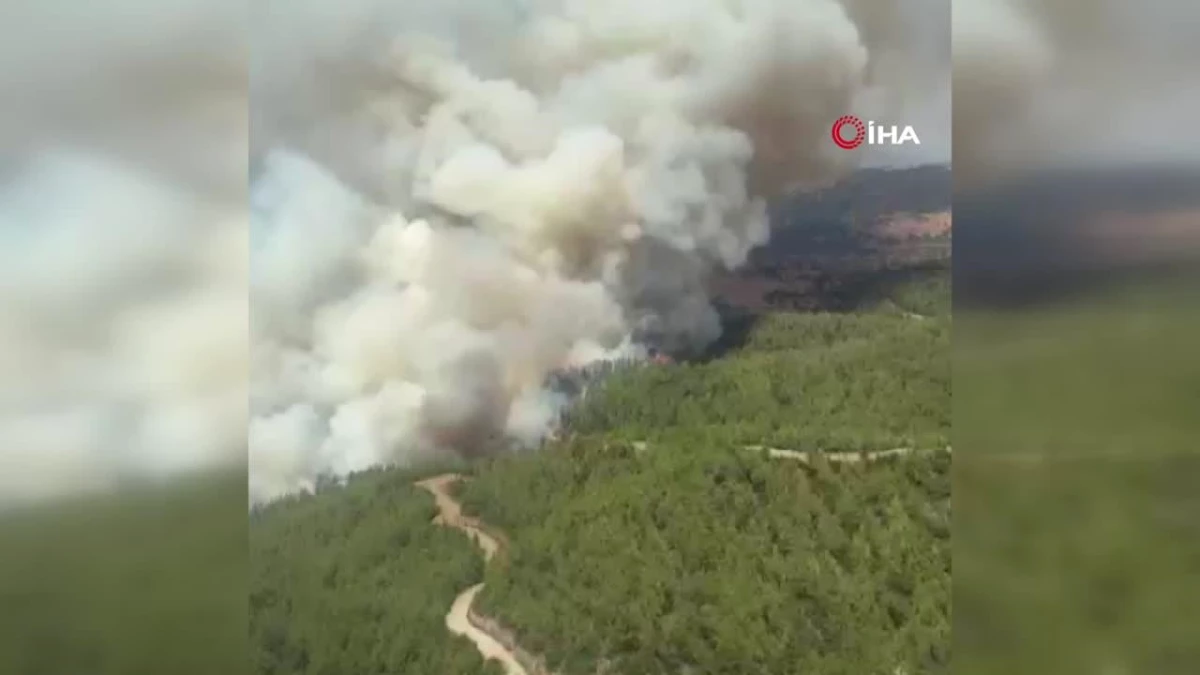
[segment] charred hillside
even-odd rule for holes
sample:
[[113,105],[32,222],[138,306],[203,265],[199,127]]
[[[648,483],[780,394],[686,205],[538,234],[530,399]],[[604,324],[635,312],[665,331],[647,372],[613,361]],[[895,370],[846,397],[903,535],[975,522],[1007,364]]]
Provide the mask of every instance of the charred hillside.
[[752,253],[746,267],[713,280],[713,294],[726,316],[771,311],[851,311],[887,292],[887,288],[933,274],[948,274],[950,250],[952,184],[950,166],[934,165],[900,169],[864,169],[825,189],[794,193],[774,203],[771,213],[771,239]]

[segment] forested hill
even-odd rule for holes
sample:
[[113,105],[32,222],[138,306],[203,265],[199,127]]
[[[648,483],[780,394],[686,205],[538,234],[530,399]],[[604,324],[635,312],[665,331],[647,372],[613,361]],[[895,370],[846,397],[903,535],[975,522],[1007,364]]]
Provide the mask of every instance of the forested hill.
[[256,675],[314,675],[332,673],[419,675],[501,675],[498,665],[487,669],[470,643],[446,632],[443,617],[458,592],[483,576],[483,562],[472,544],[456,532],[430,524],[437,510],[426,494],[412,484],[422,473],[377,470],[355,476],[345,487],[328,487],[313,495],[295,497],[271,504],[253,515],[250,532],[250,631]]
[[[946,673],[949,661],[950,547],[950,460],[945,450],[949,420],[948,286],[944,275],[898,285],[855,313],[775,314],[757,321],[736,345],[711,360],[619,369],[592,386],[572,413],[565,436],[536,451],[499,456],[457,469],[468,476],[457,488],[468,513],[504,534],[506,552],[487,565],[463,534],[433,523],[434,501],[412,484],[435,470],[377,470],[311,496],[287,499],[257,513],[251,525],[252,577],[251,631],[259,674],[300,675],[335,673],[485,673],[474,644],[448,634],[444,619],[456,597],[483,580],[474,608],[513,634],[520,647],[544,660],[555,675],[837,675]],[[822,451],[883,450],[899,446],[931,451],[842,465],[821,460]],[[811,462],[772,458],[756,445],[810,450]]]
[[949,426],[949,315],[918,320],[899,312],[866,314],[773,314],[757,322],[736,350],[712,361],[639,368],[608,379],[571,410],[567,429],[578,434],[603,434],[624,439],[671,438],[683,443],[700,442],[745,445],[760,444],[804,450],[849,451],[912,447],[931,448],[947,446]]
[[591,675],[600,672],[629,675],[846,675],[949,672],[949,456],[944,453],[901,458],[863,466],[808,465],[701,441],[651,444],[642,450],[631,444],[579,438],[538,456],[502,458],[481,468],[462,490],[468,509],[505,530],[512,543],[509,558],[488,570],[480,608],[515,630],[525,648],[541,654],[558,675]]
[[[769,279],[763,298],[718,293],[719,305],[743,318],[713,351],[693,361],[639,364],[588,382],[587,395],[570,409],[559,437],[536,451],[503,455],[456,467],[466,478],[456,489],[468,513],[502,534],[507,549],[488,565],[464,534],[435,524],[435,503],[413,483],[436,472],[434,467],[379,470],[265,507],[251,521],[251,632],[258,675],[327,675],[331,673],[461,675],[499,672],[497,663],[484,664],[474,644],[446,631],[450,606],[482,580],[473,609],[498,625],[557,675],[929,675],[948,672],[950,616],[949,335],[950,286],[945,241],[929,266],[879,246],[878,230],[854,229],[855,219],[906,208],[918,213],[945,207],[947,171],[936,167],[896,172],[867,171],[809,200],[796,216],[854,242],[871,240],[866,249],[793,264],[751,266],[747,273]],[[860,463],[826,463],[821,453],[900,449],[923,451]],[[774,458],[760,447],[808,451],[812,461]],[[800,222],[795,240],[774,240],[786,260],[789,243],[814,234]],[[820,311],[778,312],[779,306]]]

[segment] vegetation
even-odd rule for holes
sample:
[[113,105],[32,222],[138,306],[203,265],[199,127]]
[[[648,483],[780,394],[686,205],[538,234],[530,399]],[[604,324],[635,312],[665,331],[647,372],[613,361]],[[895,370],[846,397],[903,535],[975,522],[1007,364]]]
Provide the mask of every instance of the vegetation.
[[763,453],[707,445],[651,445],[645,450],[597,439],[577,439],[552,452],[494,460],[462,489],[466,507],[504,530],[512,542],[507,561],[489,569],[481,601],[484,611],[515,629],[525,648],[543,654],[553,669],[564,675],[592,673],[603,662],[615,673],[676,674],[758,673],[844,675],[945,672],[948,659],[949,547],[949,456],[943,453],[855,465],[772,460]]
[[970,312],[956,316],[955,365],[955,460],[954,601],[955,671],[970,675],[1006,675],[1012,673],[1193,673],[1200,658],[1195,628],[1200,620],[1200,593],[1194,579],[1200,566],[1200,526],[1196,486],[1200,475],[1198,389],[1200,362],[1194,356],[1200,321],[1196,276],[1094,288],[1085,296],[1056,297],[1054,302],[1010,311]]
[[771,446],[804,450],[847,451],[907,447],[934,448],[948,445],[949,411],[949,322],[945,320],[917,320],[903,315],[781,314],[767,316],[750,331],[743,345],[724,357],[707,362],[624,370],[595,386],[569,414],[569,430],[584,435],[604,434],[628,440],[659,439],[685,443]]
[[940,274],[930,274],[899,285],[893,292],[892,298],[896,305],[905,311],[925,316],[938,316],[949,317],[951,308],[950,274],[948,270]]
[[[484,571],[480,554],[461,533],[430,524],[435,508],[429,495],[413,487],[414,472],[380,471],[270,506],[252,518],[252,638],[261,675],[344,673],[478,674],[484,667],[473,646],[448,634],[443,619],[457,593],[485,579],[476,607],[514,632],[522,649],[543,656],[558,675],[744,675],[912,675],[947,672],[949,656],[949,455],[936,451],[858,464],[828,463],[820,451],[940,449],[949,445],[949,276],[944,269],[858,278],[844,301],[862,313],[774,314],[759,318],[706,360],[656,365],[615,364],[555,375],[549,386],[582,397],[566,414],[562,437],[536,452],[498,456],[463,469],[471,478],[457,486],[467,511],[502,531],[510,546]],[[811,463],[774,458],[748,445],[814,451]]]
[[485,666],[471,642],[450,635],[443,620],[456,595],[483,577],[483,561],[477,549],[458,532],[431,524],[437,511],[428,494],[413,486],[416,475],[401,471],[375,471],[356,476],[343,487],[331,487],[313,496],[295,497],[274,503],[252,515],[250,621],[255,671],[261,675],[324,675],[338,673],[473,675],[502,672],[497,664]]
[[[613,673],[805,673],[836,674],[945,672],[949,646],[949,455],[937,453],[861,465],[805,464],[771,459],[743,446],[762,445],[807,450],[877,450],[898,447],[945,448],[949,414],[948,317],[935,311],[920,320],[894,311],[869,314],[775,314],[756,322],[734,349],[709,362],[615,369],[592,382],[587,396],[570,411],[568,440],[536,454],[502,458],[475,468],[476,478],[461,489],[466,508],[507,533],[512,549],[502,564],[490,568],[480,602],[484,611],[515,630],[524,648],[540,654],[561,674],[592,673],[602,663]],[[912,278],[896,285],[897,297],[936,300],[947,287],[944,276]]]
[[889,311],[926,317],[949,317],[951,308],[951,279],[949,269],[933,269],[901,273],[898,279],[886,282],[881,290],[875,292],[876,298],[869,298],[864,304],[885,312]]
[[[558,384],[588,390],[568,416],[568,438],[536,453],[506,456],[472,466],[473,479],[461,488],[466,509],[504,532],[512,546],[484,573],[481,556],[461,533],[433,526],[434,505],[408,472],[373,472],[317,494],[276,503],[253,517],[251,628],[258,673],[479,673],[483,666],[472,645],[447,633],[443,618],[457,593],[485,578],[479,608],[516,632],[522,647],[545,658],[560,675],[609,673],[691,675],[749,673],[845,675],[944,672],[949,658],[949,456],[939,452],[856,465],[778,460],[743,446],[762,445],[805,450],[874,450],[898,447],[940,448],[948,444],[948,320],[878,313],[770,315],[757,322],[731,351],[706,362],[603,369]],[[939,286],[914,287],[913,297],[933,296]]]
[[0,523],[0,672],[27,675],[91,673],[97,675],[238,675],[248,672],[245,608],[245,475],[232,475],[153,487],[128,487],[120,492],[3,511]]

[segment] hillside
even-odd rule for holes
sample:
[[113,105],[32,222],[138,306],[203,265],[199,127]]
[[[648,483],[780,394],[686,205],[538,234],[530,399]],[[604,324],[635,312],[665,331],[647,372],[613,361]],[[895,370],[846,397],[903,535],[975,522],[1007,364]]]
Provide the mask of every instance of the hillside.
[[[869,277],[856,278],[844,267],[820,270],[839,280],[805,295],[837,311],[781,312],[725,304],[726,332],[722,343],[700,359],[609,369],[587,381],[586,394],[569,409],[557,439],[534,451],[494,456],[456,467],[452,488],[470,525],[458,532],[416,483],[445,468],[375,470],[320,492],[268,505],[252,521],[252,627],[260,673],[483,673],[478,641],[453,637],[447,623],[452,605],[461,613],[450,624],[492,636],[514,656],[507,672],[528,675],[730,675],[748,673],[841,675],[947,673],[949,658],[949,271],[943,258],[930,264],[869,268]],[[474,528],[488,532],[500,550],[488,565],[466,535]],[[867,461],[861,451],[896,451]]]
[[1200,279],[1191,272],[1094,289],[1088,295],[1023,307],[972,311],[956,314],[954,360],[955,426],[954,624],[956,671],[971,675],[1037,672],[1101,672],[1118,666],[1126,672],[1191,672],[1200,658],[1195,632],[1200,596],[1193,581],[1200,556],[1196,486],[1200,471],[1196,442],[1200,421],[1196,412],[1200,364],[1193,356],[1200,325]]
[[612,673],[669,674],[768,673],[842,675],[945,672],[949,656],[949,456],[944,453],[858,466],[806,465],[712,443],[651,443],[641,452],[633,445],[581,438],[538,456],[503,458],[480,468],[462,492],[469,510],[506,532],[512,548],[507,560],[488,569],[480,610],[516,631],[524,648],[542,655],[555,673],[586,675],[605,662]]
[[245,563],[245,475],[234,472],[200,476],[157,484],[131,484],[116,492],[79,495],[54,503],[0,510],[0,669],[0,673],[27,674],[90,673],[94,675],[212,675],[239,675],[255,672],[247,662]]
[[[878,253],[887,239],[880,231],[891,219],[925,214],[948,213],[951,204],[952,184],[949,166],[931,165],[907,169],[866,169],[855,172],[837,183],[821,189],[796,193],[776,202],[771,209],[772,235],[770,243],[754,253],[751,266],[797,260]],[[926,231],[932,237],[947,234],[942,227]]]
[[254,670],[258,674],[298,675],[337,672],[374,673],[434,673],[448,675],[501,673],[497,668],[487,668],[468,642],[452,637],[444,628],[443,617],[458,591],[483,575],[483,562],[466,538],[430,524],[437,510],[426,493],[413,485],[416,475],[405,471],[375,471],[357,476],[344,487],[278,502],[252,515],[250,544],[251,584],[249,604]]
[[469,512],[502,531],[511,549],[483,573],[481,558],[464,536],[433,525],[434,506],[412,483],[426,472],[375,471],[313,497],[299,497],[269,506],[252,521],[252,627],[260,673],[383,672],[483,673],[474,648],[446,632],[442,619],[457,593],[484,579],[476,610],[495,620],[561,675],[592,673],[602,663],[613,673],[783,673],[944,672],[949,656],[949,456],[938,452],[845,467],[772,459],[746,445],[788,444],[815,450],[883,449],[894,444],[945,447],[948,409],[947,316],[919,319],[892,312],[866,314],[776,316],[757,325],[740,347],[711,362],[638,368],[613,374],[576,409],[572,437],[536,451],[473,464],[461,492]]
[[823,189],[797,193],[776,202],[771,209],[772,234],[769,243],[753,252],[748,263],[737,271],[715,278],[711,285],[713,296],[726,308],[736,314],[778,311],[851,311],[890,293],[891,288],[918,278],[936,276],[949,269],[951,225],[950,208],[952,189],[949,166],[925,166],[908,169],[870,169],[856,172],[840,182]]
[[630,440],[650,438],[735,445],[758,444],[789,448],[837,451],[879,450],[894,447],[945,447],[949,440],[949,321],[945,316],[919,320],[899,313],[865,314],[775,314],[756,323],[739,347],[714,360],[637,369],[607,380],[570,412],[567,429],[582,435],[598,434]]

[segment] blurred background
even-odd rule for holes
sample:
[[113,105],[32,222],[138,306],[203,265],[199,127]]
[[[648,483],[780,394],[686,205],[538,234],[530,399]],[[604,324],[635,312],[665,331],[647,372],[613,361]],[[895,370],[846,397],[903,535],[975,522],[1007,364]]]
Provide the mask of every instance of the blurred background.
[[954,418],[954,671],[962,673],[1191,673],[1200,661],[1200,588],[1194,583],[1200,566],[1200,459],[1195,438],[1200,422],[1200,362],[1193,355],[1200,329],[1196,264],[1200,255],[1200,143],[1189,127],[1200,111],[1199,50],[1191,35],[1200,18],[1200,6],[1187,1],[956,0],[954,6]]
[[[109,0],[103,3],[7,0],[0,16],[0,351],[0,673],[246,673],[246,299],[247,45],[240,4],[226,0]],[[953,8],[955,217],[955,547],[954,670],[963,673],[1192,673],[1200,661],[1200,462],[1196,440],[1200,423],[1200,297],[1200,139],[1189,126],[1200,117],[1199,44],[1200,5],[1186,0],[955,0]]]
[[26,674],[107,673],[246,673],[245,489],[246,361],[246,51],[237,2],[114,0],[99,3],[11,0],[0,9],[0,304],[0,658],[0,672]]

